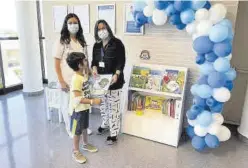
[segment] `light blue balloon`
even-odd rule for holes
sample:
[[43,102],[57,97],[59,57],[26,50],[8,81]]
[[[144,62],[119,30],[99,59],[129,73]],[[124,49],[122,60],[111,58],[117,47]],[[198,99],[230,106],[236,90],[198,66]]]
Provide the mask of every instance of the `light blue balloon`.
[[147,5],[145,1],[141,0],[135,0],[133,6],[134,6],[134,10],[137,11],[143,12],[143,10]]
[[191,5],[192,9],[196,10],[204,7],[206,3],[206,1],[198,0],[192,0],[192,4]]
[[170,4],[165,10],[165,12],[167,16],[171,16],[176,13],[176,9],[175,9],[173,4]]
[[199,66],[200,73],[204,75],[207,75],[215,71],[213,64],[208,62],[205,62],[205,63]]
[[224,73],[229,71],[230,69],[230,65],[231,67],[230,62],[229,60],[225,58],[219,57],[214,63],[214,69],[219,72],[223,72]]
[[182,23],[187,24],[191,23],[195,18],[195,13],[192,9],[189,9],[182,11],[180,15],[180,16]]
[[211,97],[212,95],[213,90],[212,89],[209,85],[203,84],[204,85],[199,85],[197,88],[197,95],[201,98],[206,99]]
[[229,34],[228,35],[229,31],[228,33],[228,27],[226,26],[221,25],[217,24],[218,25],[214,25],[211,29],[209,35],[210,40],[213,42],[218,43],[223,41],[226,40]]
[[221,25],[226,26],[230,29],[232,29],[232,22],[231,21],[227,19],[223,19],[222,21],[217,24]]
[[199,89],[197,89],[199,85],[197,84],[195,84],[191,86],[191,91],[192,95],[197,96],[197,90]]
[[236,69],[231,68],[228,72],[225,73],[226,76],[229,81],[232,81],[236,78],[237,74],[235,70]]
[[213,120],[211,112],[208,111],[204,111],[198,115],[196,121],[198,122],[196,123],[203,127],[207,127],[211,124]]

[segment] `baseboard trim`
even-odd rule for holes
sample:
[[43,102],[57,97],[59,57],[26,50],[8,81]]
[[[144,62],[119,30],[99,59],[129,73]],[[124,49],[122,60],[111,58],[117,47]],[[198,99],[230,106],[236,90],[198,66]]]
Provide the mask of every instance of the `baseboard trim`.
[[44,93],[44,89],[40,90],[42,91],[32,92],[23,92],[23,96],[28,97],[33,97],[42,95]]

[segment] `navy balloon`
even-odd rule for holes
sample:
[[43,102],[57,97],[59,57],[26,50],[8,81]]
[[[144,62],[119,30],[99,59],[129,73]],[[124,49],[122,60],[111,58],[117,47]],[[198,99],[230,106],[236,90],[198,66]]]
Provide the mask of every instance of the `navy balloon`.
[[205,141],[206,145],[210,148],[216,148],[220,146],[220,142],[218,138],[217,137],[217,136],[209,134],[208,133],[205,137]]
[[223,86],[226,87],[229,91],[233,91],[232,90],[234,86],[233,82],[231,81],[226,81],[225,85]]
[[204,108],[206,105],[206,99],[203,99],[197,96],[195,96],[193,100],[193,104]]
[[169,19],[169,23],[173,25],[177,25],[182,23],[180,17],[180,15],[179,14],[176,14],[172,15]]
[[182,30],[188,25],[185,24],[180,24],[176,25],[177,29]]
[[208,76],[206,75],[204,75],[199,78],[197,83],[200,85],[207,84],[208,84]]
[[221,113],[223,109],[223,103],[218,102],[212,107],[210,107],[211,112],[214,113]]
[[205,149],[206,145],[204,137],[194,136],[191,143],[192,143],[192,145],[195,149],[199,151],[203,151]]
[[218,102],[212,97],[211,97],[206,100],[206,104],[210,107],[212,107],[216,105],[217,105]]
[[154,1],[155,8],[160,9],[158,10],[162,10],[168,7],[169,3],[168,1],[162,0],[158,0]]
[[214,43],[210,40],[208,36],[201,36],[197,38],[196,38],[193,43],[193,47],[196,52],[200,54],[205,54],[211,52],[214,46]]
[[167,16],[171,16],[176,13],[176,11],[173,4],[169,4],[169,5],[165,10],[165,11],[167,15]]
[[194,131],[194,127],[193,127],[189,125],[186,129],[186,132],[188,136],[192,139],[195,135]]
[[178,0],[174,1],[174,7],[178,12],[179,10],[179,12],[189,8],[191,7],[191,2],[189,1]]
[[208,11],[211,7],[211,3],[208,1],[207,1],[203,8],[208,9]]
[[219,88],[223,86],[224,86],[225,83],[227,79],[226,75],[223,73],[217,72],[213,72],[209,74],[208,79],[208,84],[213,88]]
[[143,25],[146,23],[147,23],[147,17],[142,13],[144,12],[139,12],[136,16],[135,21]]
[[200,0],[192,0],[192,8],[196,10],[197,10],[204,7],[206,5],[206,1]]
[[210,52],[210,53],[205,54],[205,57],[208,62],[213,62],[218,58],[217,54],[216,56],[214,52]]
[[194,21],[195,17],[195,13],[192,9],[188,9],[183,11],[180,13],[180,16],[182,23],[187,24],[188,24]]
[[231,45],[230,41],[222,41],[224,42],[214,44],[213,50],[216,55],[220,57],[225,57],[229,55],[230,53],[231,55],[232,49],[232,43]]

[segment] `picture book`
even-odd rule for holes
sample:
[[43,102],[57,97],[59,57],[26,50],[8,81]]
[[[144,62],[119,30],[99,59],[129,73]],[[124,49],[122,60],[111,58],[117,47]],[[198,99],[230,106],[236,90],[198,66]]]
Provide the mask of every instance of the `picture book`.
[[146,96],[145,106],[146,110],[151,110],[161,112],[163,107],[163,104],[165,100],[166,99],[162,97],[152,96]]
[[148,68],[146,68],[135,66],[134,65],[130,80],[130,87],[141,88],[141,89],[145,89],[148,78],[149,72],[150,74],[150,69]]
[[149,76],[148,74],[148,79],[146,85],[146,89],[157,91],[160,91],[161,84],[162,78],[162,72],[157,70],[151,70]]
[[100,75],[96,78],[91,78],[91,80],[90,80],[93,85],[93,86],[91,90],[91,94],[94,95],[101,95],[105,94],[108,90],[112,79],[112,75]]
[[166,92],[178,94],[182,94],[184,85],[185,73],[186,72],[175,70],[165,70],[161,84],[161,91]]

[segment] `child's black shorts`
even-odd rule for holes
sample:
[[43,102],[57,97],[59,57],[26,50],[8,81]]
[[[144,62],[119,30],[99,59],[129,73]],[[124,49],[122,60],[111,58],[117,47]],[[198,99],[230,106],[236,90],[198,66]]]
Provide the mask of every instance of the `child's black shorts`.
[[71,133],[74,135],[81,135],[83,130],[88,128],[89,126],[89,110],[84,110],[86,111],[76,112],[74,111],[71,117],[71,126],[70,130],[71,128]]

